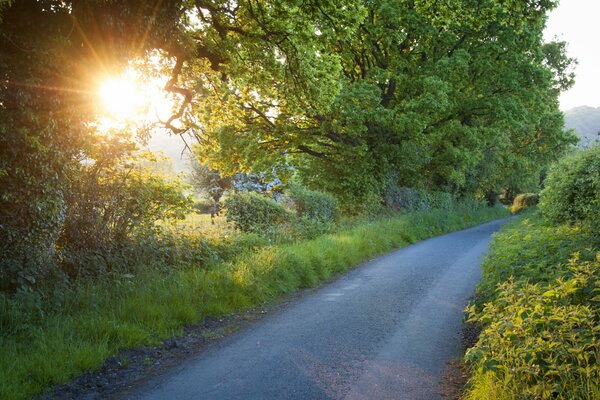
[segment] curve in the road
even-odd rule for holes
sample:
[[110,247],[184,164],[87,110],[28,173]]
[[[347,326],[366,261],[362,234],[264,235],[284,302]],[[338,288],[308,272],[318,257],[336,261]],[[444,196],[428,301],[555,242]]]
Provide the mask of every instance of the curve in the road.
[[217,400],[248,399],[439,399],[439,383],[446,361],[461,354],[460,333],[464,307],[480,277],[480,261],[487,248],[492,233],[498,230],[503,221],[495,221],[480,226],[427,240],[386,255],[365,264],[332,283],[245,330],[229,337],[194,360],[187,362],[156,381],[148,383],[127,398],[134,399]]

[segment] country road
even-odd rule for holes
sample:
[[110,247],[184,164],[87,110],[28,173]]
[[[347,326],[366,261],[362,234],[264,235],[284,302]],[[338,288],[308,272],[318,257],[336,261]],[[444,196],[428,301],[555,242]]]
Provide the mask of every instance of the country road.
[[125,398],[134,399],[210,400],[215,399],[410,399],[439,400],[439,382],[447,361],[461,353],[460,332],[464,307],[480,277],[480,262],[493,232],[497,231],[504,221],[495,221],[480,226],[423,241],[371,261],[248,328],[229,337],[155,381],[149,382]]

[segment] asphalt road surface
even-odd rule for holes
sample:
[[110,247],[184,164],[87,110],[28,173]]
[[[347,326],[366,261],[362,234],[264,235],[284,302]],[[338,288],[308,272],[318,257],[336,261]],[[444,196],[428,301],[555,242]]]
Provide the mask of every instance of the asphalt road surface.
[[480,277],[480,263],[492,233],[498,230],[503,221],[494,221],[480,226],[423,241],[369,262],[350,272],[336,281],[304,297],[252,326],[225,339],[196,358],[176,368],[158,380],[150,382],[128,397],[132,399],[171,399],[175,400],[234,399],[264,400],[271,399],[440,399],[439,381],[447,361],[461,353],[460,333],[464,307]]

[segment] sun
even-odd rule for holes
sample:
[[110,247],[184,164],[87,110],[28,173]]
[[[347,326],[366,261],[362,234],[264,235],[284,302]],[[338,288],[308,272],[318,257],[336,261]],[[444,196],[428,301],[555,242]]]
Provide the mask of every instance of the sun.
[[168,78],[151,78],[145,77],[133,70],[129,70],[120,75],[105,77],[99,81],[97,92],[99,109],[99,124],[103,130],[130,124],[143,124],[166,120],[172,115],[176,102],[164,89],[165,83]]
[[101,82],[99,93],[103,107],[110,116],[116,119],[130,120],[137,119],[143,111],[144,107],[144,97],[143,92],[134,81],[125,77],[110,77]]

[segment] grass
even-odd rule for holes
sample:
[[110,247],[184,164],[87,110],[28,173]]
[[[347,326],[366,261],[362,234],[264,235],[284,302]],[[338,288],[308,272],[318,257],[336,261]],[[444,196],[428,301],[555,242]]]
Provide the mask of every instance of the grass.
[[96,369],[109,357],[126,348],[155,344],[164,339],[182,334],[184,326],[196,323],[208,316],[219,316],[259,305],[301,288],[312,287],[368,259],[426,238],[475,225],[507,215],[501,208],[474,210],[465,208],[452,211],[431,210],[395,216],[368,222],[311,240],[258,247],[250,252],[238,254],[229,261],[207,268],[176,269],[166,273],[148,267],[136,274],[117,274],[94,282],[88,281],[59,292],[44,294],[43,303],[30,301],[34,293],[22,293],[13,298],[0,297],[0,341],[0,399],[27,399],[53,384],[65,382],[83,372]]
[[[173,227],[176,232],[187,232],[200,233],[204,236],[210,238],[214,237],[231,236],[235,234],[235,231],[232,224],[228,223],[223,215],[215,216],[213,220],[211,220],[210,214],[189,213],[183,221],[178,221],[174,223]],[[158,224],[167,225],[163,221]]]
[[477,344],[466,353],[472,375],[467,389],[466,400],[498,399],[600,399],[600,297],[600,238],[575,226],[547,224],[536,212],[528,212],[525,217],[506,224],[491,244],[487,259],[483,264],[483,278],[477,290],[476,300],[468,309],[471,321],[478,322],[483,328]]

